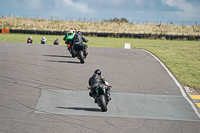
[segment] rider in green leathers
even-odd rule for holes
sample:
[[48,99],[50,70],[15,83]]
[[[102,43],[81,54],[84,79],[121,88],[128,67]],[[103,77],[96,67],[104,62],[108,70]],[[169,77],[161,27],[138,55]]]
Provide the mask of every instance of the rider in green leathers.
[[75,57],[72,46],[74,42],[73,43],[74,39],[75,31],[72,27],[65,35],[63,39],[64,40],[66,45],[67,45],[67,49],[68,49],[72,56],[73,57]]
[[72,44],[69,45],[69,40],[72,40],[73,41],[73,38],[75,34],[75,32],[74,28],[70,28],[72,29],[68,31],[65,35],[63,39],[65,42],[65,44],[68,44],[68,50],[70,46],[71,45],[74,43],[72,41]]

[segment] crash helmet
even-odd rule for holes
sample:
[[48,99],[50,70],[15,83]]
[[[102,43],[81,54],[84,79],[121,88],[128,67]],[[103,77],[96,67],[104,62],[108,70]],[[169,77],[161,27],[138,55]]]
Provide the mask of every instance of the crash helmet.
[[29,38],[32,38],[30,35]]
[[75,32],[74,28],[71,28],[71,29],[73,32],[74,34]]
[[94,72],[94,73],[99,75],[100,77],[101,73],[101,70],[100,69],[96,69]]
[[44,39],[45,39],[45,37],[41,38]]
[[77,34],[81,35],[83,34],[79,31],[78,30]]

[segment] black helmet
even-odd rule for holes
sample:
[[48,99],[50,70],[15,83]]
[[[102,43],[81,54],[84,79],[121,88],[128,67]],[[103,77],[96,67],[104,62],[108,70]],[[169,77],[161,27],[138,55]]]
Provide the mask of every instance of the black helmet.
[[101,70],[97,69],[93,72],[96,74],[101,75]]
[[79,31],[78,30],[77,34],[81,35],[83,34]]

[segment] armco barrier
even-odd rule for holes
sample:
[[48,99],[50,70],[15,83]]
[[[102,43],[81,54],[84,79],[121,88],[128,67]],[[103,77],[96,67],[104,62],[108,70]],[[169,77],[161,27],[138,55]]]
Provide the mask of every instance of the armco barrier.
[[[90,32],[83,32],[81,33],[85,36],[89,36],[104,37],[117,37],[134,38],[155,38],[162,39],[164,38],[168,40],[174,40],[178,39],[183,40],[181,39],[192,40],[200,40],[200,36],[191,36],[187,35],[189,36],[183,35],[165,35],[149,34],[140,34],[124,33],[106,33]],[[33,30],[17,30],[11,29],[10,28],[9,33],[16,33],[27,34],[31,34],[48,35],[64,35],[67,33],[64,31],[49,31]],[[0,29],[0,32],[4,31],[2,30],[4,29]]]

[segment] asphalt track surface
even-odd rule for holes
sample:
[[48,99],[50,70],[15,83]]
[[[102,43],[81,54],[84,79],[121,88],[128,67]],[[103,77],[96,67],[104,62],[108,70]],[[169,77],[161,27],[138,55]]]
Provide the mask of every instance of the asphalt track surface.
[[[186,99],[182,95],[180,89],[164,68],[157,60],[144,50],[134,49],[127,50],[123,49],[105,48],[88,48],[89,53],[85,64],[80,64],[78,59],[71,57],[65,46],[60,46],[33,44],[5,43],[1,42],[0,47],[0,133],[10,132],[11,133],[21,133],[25,132],[38,133],[61,133],[65,132],[74,133],[78,132],[91,133],[97,132],[101,133],[123,133],[121,132],[134,133],[200,133],[200,120],[198,115]],[[102,69],[102,74],[113,87],[111,92],[112,99],[108,106],[108,112],[102,113],[97,105],[93,103],[95,101],[88,96],[87,84],[89,78],[97,68]]]

